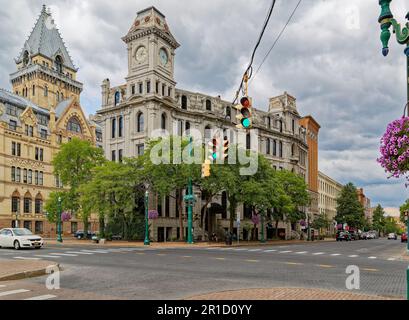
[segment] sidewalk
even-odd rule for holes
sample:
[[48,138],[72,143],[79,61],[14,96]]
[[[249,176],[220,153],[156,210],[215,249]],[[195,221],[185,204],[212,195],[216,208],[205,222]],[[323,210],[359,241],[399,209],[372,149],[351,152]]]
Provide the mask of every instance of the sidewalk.
[[404,300],[403,298],[391,297],[385,297],[372,295],[368,295],[342,291],[334,291],[309,288],[272,288],[270,289],[252,289],[220,292],[200,295],[187,298],[184,300]]
[[7,260],[0,260],[0,281],[5,281],[16,280],[44,275],[46,274],[46,268],[53,266],[57,266],[59,269],[59,264],[54,262],[46,261],[19,261],[15,260],[11,261]]
[[[325,240],[309,242],[302,240],[285,240],[269,241],[262,243],[259,241],[252,241],[248,242],[246,241],[235,242],[230,246],[228,246],[222,242],[215,243],[211,242],[198,242],[191,245],[184,242],[164,242],[160,243],[156,242],[151,242],[149,247],[156,248],[167,248],[171,247],[190,248],[197,248],[220,247],[243,247],[247,246],[272,245],[283,245],[304,244],[308,244],[324,242],[332,242],[336,239],[327,239]],[[71,246],[80,245],[78,246],[88,245],[102,247],[146,247],[142,241],[108,241],[103,244],[97,244],[90,240],[79,240],[71,238],[62,241],[64,242],[62,244],[53,239],[45,239],[45,245],[52,245]]]

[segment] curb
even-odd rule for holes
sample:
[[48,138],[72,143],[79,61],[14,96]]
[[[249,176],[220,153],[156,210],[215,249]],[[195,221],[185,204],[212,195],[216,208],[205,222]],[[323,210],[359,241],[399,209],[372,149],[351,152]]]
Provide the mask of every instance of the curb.
[[38,277],[47,274],[46,270],[50,267],[56,267],[61,271],[63,270],[62,269],[59,264],[54,264],[47,266],[47,267],[34,270],[26,271],[8,275],[2,276],[0,278],[0,282],[5,281],[19,280],[29,278]]

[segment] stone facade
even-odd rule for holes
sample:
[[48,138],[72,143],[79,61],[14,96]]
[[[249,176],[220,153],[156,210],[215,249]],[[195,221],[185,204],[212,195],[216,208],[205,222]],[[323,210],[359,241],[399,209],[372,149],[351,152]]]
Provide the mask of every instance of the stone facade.
[[[236,143],[265,155],[276,170],[290,170],[307,180],[309,160],[307,138],[307,128],[300,123],[301,117],[297,110],[296,99],[287,93],[270,99],[269,104],[265,111],[255,108],[253,116],[253,128],[249,134],[242,130],[237,130],[235,121],[236,111],[229,101],[224,100],[219,96],[215,97],[205,94],[176,88],[176,82],[174,78],[174,68],[176,61],[175,51],[180,46],[170,31],[164,15],[152,7],[139,12],[128,33],[122,40],[127,44],[128,72],[125,84],[112,86],[109,79],[105,79],[102,84],[102,105],[94,119],[102,128],[104,149],[107,160],[120,161],[124,157],[134,157],[143,153],[146,141],[151,138],[155,130],[166,130],[172,134],[183,136],[194,129],[202,135],[206,141],[211,139],[216,129],[223,131],[223,136],[227,136],[232,144]],[[150,209],[158,208],[160,217],[152,222],[151,233],[153,240],[164,241],[178,238],[181,231],[179,225],[174,197],[168,197],[161,199],[151,195],[150,200]],[[205,229],[208,234],[214,232],[222,234],[229,225],[228,205],[225,192],[213,201],[224,209],[209,216]],[[251,212],[243,206],[239,206],[238,212],[243,220],[248,222],[251,217]],[[279,227],[285,238],[291,236],[291,226],[280,222]],[[199,217],[202,195],[195,189],[198,201],[194,208],[194,217]],[[194,218],[194,232],[197,240],[202,233],[198,220]],[[271,236],[271,226],[266,226],[266,235]],[[183,211],[185,230],[187,225],[186,210]],[[241,230],[241,238],[247,238],[246,231]]]
[[357,191],[357,194],[359,202],[360,202],[364,209],[365,219],[366,219],[370,222],[368,223],[372,223],[373,217],[373,212],[371,209],[371,201],[364,193],[364,192],[363,188],[359,188]]
[[[52,159],[58,152],[61,145],[74,137],[87,140],[95,144],[97,140],[102,148],[102,132],[97,124],[86,119],[78,100],[83,85],[75,80],[76,72],[60,36],[54,25],[51,15],[44,7],[33,31],[26,43],[20,57],[16,61],[18,71],[10,76],[14,93],[0,88],[0,228],[13,226],[26,227],[36,233],[46,236],[55,236],[55,225],[48,223],[43,207],[51,192],[60,190],[64,187],[53,172]],[[64,232],[69,233],[83,228],[82,223],[74,217],[72,221],[64,224]],[[97,230],[96,217],[92,218],[90,229]],[[42,39],[47,39],[47,43],[42,43]]]

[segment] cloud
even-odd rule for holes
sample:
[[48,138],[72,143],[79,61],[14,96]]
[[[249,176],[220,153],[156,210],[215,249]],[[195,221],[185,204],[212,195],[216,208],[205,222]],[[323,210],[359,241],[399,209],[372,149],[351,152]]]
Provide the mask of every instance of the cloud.
[[[401,180],[390,180],[377,163],[379,141],[387,123],[401,116],[406,98],[404,49],[392,36],[388,58],[381,56],[380,29],[377,21],[380,11],[378,3],[372,0],[304,0],[281,39],[251,83],[250,91],[258,108],[267,109],[269,98],[287,91],[296,97],[299,111],[302,115],[311,114],[322,126],[320,134],[320,170],[344,183],[351,181],[365,189],[372,202],[394,207],[398,206],[409,196]],[[181,45],[176,54],[175,78],[180,88],[222,96],[226,100],[232,99],[248,61],[271,1],[247,0],[141,0],[136,2],[131,0],[112,1],[106,0],[50,0],[48,4],[52,9],[54,17],[76,66],[80,68],[78,79],[84,83],[82,103],[88,113],[94,113],[100,106],[100,86],[103,79],[110,78],[113,85],[124,83],[127,72],[127,60],[126,47],[120,38],[125,35],[139,10],[153,5],[166,15],[171,31]],[[42,0],[22,0],[16,1],[0,0],[0,15],[2,23],[0,27],[0,87],[10,88],[7,75],[15,70],[13,58],[17,57],[41,10]],[[255,60],[256,70],[298,1],[278,1]],[[409,7],[405,0],[394,0],[392,6],[397,18],[402,21]]]

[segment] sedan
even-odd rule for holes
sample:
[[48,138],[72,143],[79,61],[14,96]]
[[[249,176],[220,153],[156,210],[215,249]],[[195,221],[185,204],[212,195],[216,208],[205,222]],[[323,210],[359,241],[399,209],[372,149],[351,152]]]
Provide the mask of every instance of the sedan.
[[30,230],[23,228],[6,228],[0,230],[0,247],[11,248],[18,250],[22,248],[32,248],[39,249],[43,247],[44,243],[43,239],[39,236],[33,234]]
[[393,233],[389,233],[387,239],[390,240],[397,240],[397,234]]

